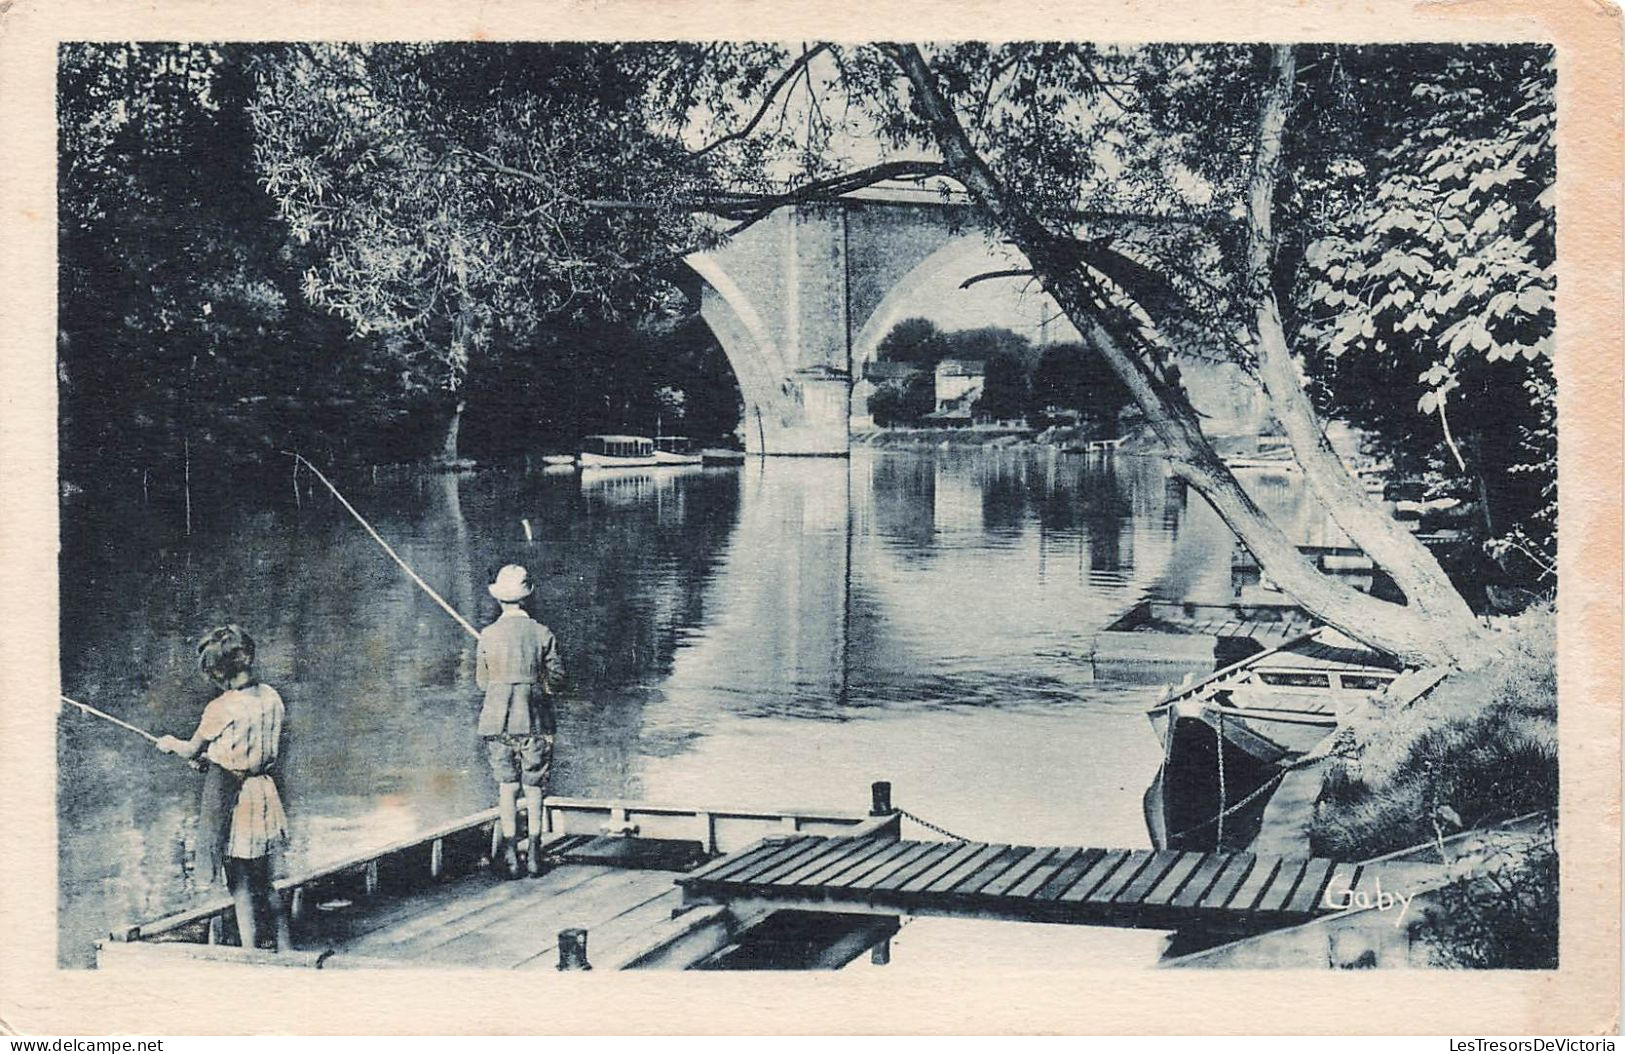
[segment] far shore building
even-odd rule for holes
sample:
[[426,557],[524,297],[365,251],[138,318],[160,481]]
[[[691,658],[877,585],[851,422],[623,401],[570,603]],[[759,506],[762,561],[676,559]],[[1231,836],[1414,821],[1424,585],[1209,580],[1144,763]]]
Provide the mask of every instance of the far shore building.
[[971,424],[975,405],[981,398],[985,388],[985,363],[977,360],[943,359],[937,364],[935,372],[935,409],[926,419],[943,424]]
[[921,367],[911,363],[883,361],[876,360],[862,363],[860,375],[853,385],[851,391],[850,426],[855,429],[866,430],[875,427],[869,401],[886,381],[906,382],[923,372]]

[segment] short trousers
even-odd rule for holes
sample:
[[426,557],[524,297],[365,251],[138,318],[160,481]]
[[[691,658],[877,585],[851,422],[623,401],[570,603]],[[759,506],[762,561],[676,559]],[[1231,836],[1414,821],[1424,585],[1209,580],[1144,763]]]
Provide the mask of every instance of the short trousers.
[[229,890],[235,893],[241,885],[246,882],[249,890],[258,893],[268,891],[271,886],[271,863],[269,855],[250,858],[226,857],[224,865],[226,883]]
[[545,734],[504,734],[485,738],[487,757],[493,777],[499,783],[521,783],[527,787],[546,787],[550,770],[554,736]]

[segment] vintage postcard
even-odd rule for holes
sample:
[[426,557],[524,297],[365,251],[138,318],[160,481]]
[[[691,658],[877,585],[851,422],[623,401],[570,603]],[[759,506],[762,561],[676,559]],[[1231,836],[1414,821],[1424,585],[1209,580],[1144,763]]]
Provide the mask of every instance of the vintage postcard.
[[58,4],[0,5],[4,603],[0,774],[8,852],[0,1027],[27,1033],[1615,1032],[1619,1028],[1621,29],[1618,7],[1591,3],[939,4]]

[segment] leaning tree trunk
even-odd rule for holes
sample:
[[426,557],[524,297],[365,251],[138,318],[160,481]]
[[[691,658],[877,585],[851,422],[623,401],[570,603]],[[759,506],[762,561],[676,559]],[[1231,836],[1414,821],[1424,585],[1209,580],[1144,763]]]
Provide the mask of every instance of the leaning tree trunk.
[[1119,316],[1101,285],[1079,268],[1062,240],[1019,207],[974,148],[917,46],[885,46],[915,89],[915,104],[929,125],[948,166],[988,216],[1027,258],[1040,282],[1074,324],[1092,340],[1124,384],[1169,453],[1175,473],[1199,491],[1251,553],[1271,579],[1314,616],[1368,644],[1414,663],[1453,661],[1465,655],[1469,645],[1453,625],[1437,623],[1422,606],[1399,605],[1378,600],[1318,571],[1250,497],[1209,443],[1183,391],[1130,350],[1130,342],[1121,335]]
[[440,456],[440,460],[447,463],[454,463],[459,461],[459,439],[461,420],[465,406],[465,402],[462,398],[458,398],[452,409],[443,440]]
[[1428,550],[1409,531],[1366,498],[1362,488],[1332,448],[1300,380],[1287,343],[1272,279],[1275,250],[1272,221],[1278,165],[1295,76],[1295,62],[1291,44],[1273,47],[1271,75],[1260,110],[1258,144],[1247,200],[1248,288],[1255,304],[1256,370],[1308,484],[1337,526],[1391,577],[1411,605],[1438,622],[1438,632],[1469,642],[1478,636],[1480,629],[1469,607]]

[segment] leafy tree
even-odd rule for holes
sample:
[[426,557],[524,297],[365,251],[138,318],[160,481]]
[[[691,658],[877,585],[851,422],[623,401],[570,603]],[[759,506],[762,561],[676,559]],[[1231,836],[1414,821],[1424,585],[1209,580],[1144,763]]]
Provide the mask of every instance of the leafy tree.
[[1119,414],[1131,401],[1129,394],[1116,375],[1097,352],[1080,342],[1065,342],[1044,347],[1032,381],[1032,405],[1037,412],[1048,406],[1077,410],[1090,420],[1115,424]]
[[[371,384],[364,362],[332,359],[324,349],[342,334],[328,319],[304,310],[294,277],[296,254],[251,175],[252,137],[244,109],[252,88],[239,47],[186,44],[76,43],[59,51],[59,360],[63,477],[109,482],[123,470],[151,471],[155,492],[179,491],[183,475],[197,475],[204,461],[242,460],[242,455],[321,433],[333,412],[356,413],[338,400]],[[367,412],[386,417],[393,408],[386,402]]]
[[977,414],[1003,420],[1023,417],[1029,400],[1029,378],[1035,353],[1028,339],[1002,327],[983,327],[975,329],[955,331],[945,335],[949,357],[983,363],[985,388],[974,409]]
[[[1318,181],[1334,205],[1308,245],[1300,274],[1301,338],[1313,345],[1308,360],[1331,410],[1374,430],[1395,458],[1407,458],[1421,471],[1437,465],[1443,478],[1470,482],[1495,552],[1542,577],[1555,565],[1555,432],[1551,431],[1555,244],[1552,203],[1555,175],[1552,57],[1545,48],[1464,47],[1443,49],[1413,75],[1409,94],[1343,119],[1357,122],[1366,151]],[[1349,53],[1347,78],[1382,72],[1383,58],[1366,48]]]
[[949,346],[941,329],[928,319],[915,317],[901,320],[881,339],[876,352],[878,361],[916,364],[930,371],[938,362],[949,355]]
[[357,334],[389,336],[403,383],[443,394],[449,411],[443,455],[455,460],[467,375],[495,343],[523,346],[544,320],[634,317],[681,302],[660,271],[682,247],[700,242],[705,235],[685,202],[690,173],[698,169],[676,141],[653,130],[643,107],[649,53],[635,48],[505,44],[501,45],[314,45],[285,48],[259,60],[260,90],[252,109],[261,178],[297,241],[315,246],[319,259],[304,273],[304,295],[346,320]]
[[879,384],[869,403],[869,409],[876,423],[884,427],[916,425],[935,408],[934,375],[928,372],[922,372],[903,378],[888,378]]
[[996,356],[985,360],[984,389],[973,410],[976,414],[997,420],[1009,420],[1023,417],[1029,400],[1029,392],[1026,375],[1019,361],[1006,356]]

